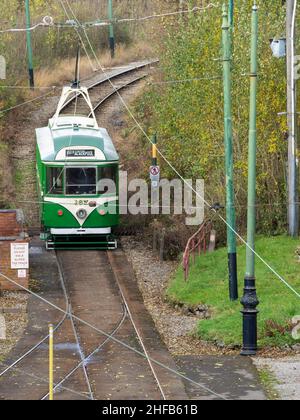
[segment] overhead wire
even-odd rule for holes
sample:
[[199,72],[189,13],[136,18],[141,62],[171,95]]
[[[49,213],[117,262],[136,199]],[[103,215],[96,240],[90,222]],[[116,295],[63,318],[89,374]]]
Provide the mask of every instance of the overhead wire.
[[[4,274],[5,273],[0,272],[0,276],[12,284],[23,290],[62,313],[72,316],[72,318],[102,335],[103,335],[121,346],[130,350],[144,358],[147,356],[142,352],[112,335],[107,333],[99,328],[77,316],[73,314],[70,314],[61,308],[57,305],[49,301],[35,292],[18,283],[9,277]],[[217,393],[209,388],[186,376],[180,372],[170,367],[151,357],[148,358],[155,364],[181,378],[197,386],[211,394],[223,400],[227,400],[227,398],[222,395]]]
[[[49,383],[49,379],[43,378],[25,370],[19,367],[14,366],[10,366],[5,363],[1,360],[0,365],[1,366],[2,365],[6,367],[6,370],[11,370],[11,369],[21,373],[27,376],[42,382],[48,385]],[[59,389],[67,391],[77,396],[79,396],[89,400],[90,399],[87,395],[74,390],[60,384],[59,385],[55,385],[56,389]]]
[[[232,227],[223,216],[219,214],[217,210],[213,209],[212,205],[193,188],[184,178],[178,171],[175,167],[169,160],[161,151],[157,146],[157,152],[179,178],[198,196],[209,209],[215,213],[218,217],[239,239],[263,264],[267,266],[272,273],[287,287],[300,299],[300,293],[292,286],[259,254],[258,254],[256,250],[252,248],[244,238],[237,232],[233,226]],[[101,70],[106,76],[108,80],[118,96],[121,102],[137,126],[152,146],[152,140],[146,132],[133,113],[120,93],[115,87],[104,68],[101,64],[90,41],[85,29],[84,28],[84,32],[98,64]]]
[[[92,62],[88,52],[83,41],[81,36],[77,28],[75,26],[74,28],[75,30],[82,46],[87,57],[91,67],[93,71],[95,71],[97,70],[94,66]],[[65,14],[70,21],[70,17],[63,1],[64,0],[58,0],[60,3],[62,7]]]
[[38,23],[31,27],[25,28],[11,28],[3,30],[0,30],[0,33],[4,33],[23,32],[33,31],[36,29],[40,27],[53,27],[54,25],[54,21],[52,17],[50,16],[45,16],[42,21]]
[[[36,101],[44,98],[50,95],[56,88],[57,87],[52,87],[50,91],[44,94],[29,100],[23,102],[11,107],[4,109],[0,110],[0,115],[12,110],[13,110],[22,106],[32,103]],[[1,85],[0,87],[1,89]]]
[[115,24],[124,23],[139,22],[143,22],[148,20],[167,17],[171,17],[179,15],[190,14],[204,11],[213,8],[221,7],[218,5],[220,4],[210,3],[207,5],[202,7],[198,6],[188,9],[178,11],[155,14],[147,16],[141,17],[127,18],[108,20],[110,19],[86,22],[85,22],[74,24],[71,19],[67,15],[68,21],[66,22],[55,22],[53,16],[45,16],[42,21],[29,28],[12,28],[4,29],[0,30],[0,33],[21,32],[33,31],[40,27],[57,28],[73,28],[92,27],[107,26],[111,25],[111,23]]
[[[294,293],[300,298],[300,294],[290,285],[286,281],[282,276],[273,269],[270,264],[253,249],[250,246],[241,236],[221,215],[217,213],[219,218],[226,224],[229,229],[233,231],[238,238],[264,263],[283,284],[284,284]],[[200,196],[198,192],[191,187],[171,163],[157,147],[158,153],[162,158],[179,177],[193,190],[210,210],[212,207],[204,198]],[[138,127],[152,145],[152,141],[134,115],[124,100],[120,93],[117,90],[116,92],[127,111]],[[101,64],[92,46],[87,33],[84,28],[84,32],[90,46],[98,64],[102,72],[106,75],[107,74],[104,68]],[[62,0],[59,0],[68,18],[69,17],[68,13]],[[3,113],[22,105],[23,104],[12,107],[5,110],[1,111]],[[45,96],[45,95],[23,103],[24,104],[31,102]],[[85,49],[85,45],[79,33],[78,35]],[[116,90],[113,84],[109,78],[108,79],[115,91]],[[70,9],[78,22],[78,21],[71,7]]]
[[[226,221],[222,216],[218,215],[223,222],[244,242],[246,246],[248,246],[251,250],[277,277],[299,297],[300,297],[299,293],[288,284],[269,264],[249,246],[246,242]],[[134,116],[126,103],[118,91],[117,94],[137,125],[141,130],[149,141],[151,142],[151,140]],[[180,175],[176,169],[168,160],[162,153],[159,149],[158,152],[163,159],[181,179],[185,182],[184,178]],[[208,207],[211,208],[209,204],[204,198],[200,196],[198,192],[193,189],[189,184],[187,184]],[[98,59],[96,60],[100,63],[100,67],[105,75],[105,71]],[[0,273],[3,277],[9,279],[1,273]],[[42,297],[37,295],[39,299]],[[91,328],[96,328],[94,327],[90,325]],[[98,331],[102,334],[104,332]],[[62,310],[57,307],[56,309]],[[94,50],[93,52],[96,57]],[[74,316],[75,319],[78,318]]]

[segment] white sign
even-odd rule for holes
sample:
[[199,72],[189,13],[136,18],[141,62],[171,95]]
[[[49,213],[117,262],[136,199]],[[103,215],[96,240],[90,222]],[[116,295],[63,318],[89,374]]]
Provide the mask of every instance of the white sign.
[[27,276],[27,271],[25,270],[18,270],[18,278],[26,278]]
[[20,270],[29,269],[29,244],[27,243],[11,243],[11,269],[16,269]]
[[2,56],[0,56],[0,79],[5,80],[6,78],[6,61],[4,57]]
[[151,166],[150,169],[150,178],[152,186],[152,188],[157,188],[159,186],[160,178],[160,167],[158,166]]
[[0,340],[6,340],[6,324],[5,319],[3,315],[0,315]]
[[160,167],[158,166],[151,166],[150,169],[150,176],[158,176],[160,173]]

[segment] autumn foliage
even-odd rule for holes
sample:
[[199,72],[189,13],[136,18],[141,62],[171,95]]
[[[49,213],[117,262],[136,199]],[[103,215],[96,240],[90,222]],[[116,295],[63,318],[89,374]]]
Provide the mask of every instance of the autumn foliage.
[[[149,131],[158,131],[161,149],[180,173],[187,178],[204,178],[206,185],[206,199],[211,202],[225,203],[224,155],[223,130],[223,96],[221,50],[221,35],[222,13],[221,8],[217,7],[202,13],[196,13],[178,20],[165,19],[164,24],[167,34],[165,41],[159,49],[161,60],[160,66],[161,72],[137,107],[141,117],[147,122]],[[270,38],[281,37],[285,32],[285,9],[280,2],[268,1],[259,1],[259,71],[258,112],[257,201],[258,231],[275,234],[285,229],[287,208],[286,201],[286,171],[287,157],[286,116],[278,115],[286,110],[286,74],[285,59],[275,59],[270,48]],[[250,38],[251,0],[236,0],[235,4],[233,72],[234,171],[235,175],[236,206],[238,227],[245,229],[247,197],[247,185],[249,106]],[[175,176],[170,167],[162,163],[166,175],[170,177]]]

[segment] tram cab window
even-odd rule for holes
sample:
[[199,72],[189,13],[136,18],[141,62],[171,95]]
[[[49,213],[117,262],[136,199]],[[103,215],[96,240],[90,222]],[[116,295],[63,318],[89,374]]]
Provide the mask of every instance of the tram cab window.
[[75,167],[71,168],[66,168],[66,195],[95,195],[97,190],[96,185],[96,168]]
[[47,167],[47,194],[58,195],[63,194],[63,168],[61,167]]
[[98,170],[98,184],[97,193],[100,194],[105,194],[109,192],[115,194],[117,188],[116,184],[117,178],[117,166],[107,166],[105,167],[99,167]]

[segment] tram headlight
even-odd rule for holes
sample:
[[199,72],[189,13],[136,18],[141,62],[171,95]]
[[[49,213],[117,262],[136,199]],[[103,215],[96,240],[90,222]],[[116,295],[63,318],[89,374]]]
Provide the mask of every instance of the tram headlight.
[[84,209],[79,209],[76,214],[78,218],[82,220],[85,219],[86,219],[87,215],[87,211]]

